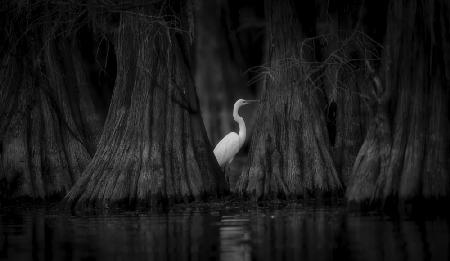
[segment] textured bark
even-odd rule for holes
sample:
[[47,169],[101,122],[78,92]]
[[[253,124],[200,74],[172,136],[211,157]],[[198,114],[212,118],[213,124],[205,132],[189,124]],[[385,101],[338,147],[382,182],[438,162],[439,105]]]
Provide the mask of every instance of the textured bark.
[[[36,198],[63,197],[78,178],[90,159],[90,152],[95,151],[95,136],[102,124],[102,114],[92,108],[92,101],[86,91],[90,87],[86,84],[88,75],[83,70],[84,62],[80,55],[75,41],[64,38],[54,38],[48,35],[49,30],[41,34],[27,35],[27,44],[18,47],[22,50],[9,50],[2,60],[0,101],[1,105],[0,132],[1,149],[0,154],[0,178],[2,198],[10,199],[23,197]],[[91,119],[86,120],[87,114]]]
[[320,108],[319,94],[309,77],[308,64],[312,59],[306,60],[304,56],[300,54],[302,35],[308,35],[309,26],[300,23],[298,10],[306,11],[307,7],[294,5],[292,1],[268,1],[266,7],[268,20],[269,71],[270,75],[266,79],[265,88],[261,105],[259,109],[256,123],[257,127],[253,136],[249,158],[249,165],[245,168],[237,185],[240,192],[258,198],[277,196],[284,197],[296,197],[336,193],[342,188],[331,157],[324,117]]
[[380,90],[378,94],[379,99],[373,98],[377,101],[372,106],[371,121],[366,136],[353,165],[352,172],[346,192],[347,200],[354,202],[369,201],[375,193],[377,188],[376,184],[378,177],[387,171],[387,165],[389,158],[392,141],[391,134],[391,125],[389,120],[388,107],[388,102],[389,92]]
[[368,103],[366,99],[368,86],[365,74],[364,56],[368,56],[367,51],[373,51],[372,45],[364,34],[357,31],[363,31],[361,22],[362,18],[363,3],[355,3],[351,0],[339,1],[322,1],[322,5],[320,18],[326,26],[321,26],[328,30],[323,33],[331,35],[332,39],[328,43],[325,53],[326,57],[338,49],[342,50],[338,53],[344,62],[333,65],[328,65],[326,71],[326,89],[329,105],[328,114],[332,113],[335,105],[335,115],[329,115],[329,122],[335,129],[329,129],[330,140],[332,144],[334,162],[343,186],[347,186],[351,173],[352,167],[365,136],[368,110]]
[[136,204],[149,205],[172,200],[199,198],[204,195],[216,195],[224,190],[224,178],[215,160],[203,126],[197,99],[187,60],[186,50],[187,43],[184,38],[172,31],[164,20],[157,18],[157,11],[149,7],[122,14],[115,45],[118,66],[116,83],[109,111],[97,152],[80,179],[65,198],[68,203],[77,207],[106,207],[110,205],[122,204],[132,206]]
[[334,148],[334,157],[337,171],[338,171],[343,186],[347,186],[351,177],[352,169],[358,153],[363,143],[366,132],[366,122],[368,110],[367,107],[367,103],[364,98],[364,87],[368,86],[362,78],[363,77],[346,75],[349,77],[343,77],[347,83],[345,88],[339,90],[337,94],[336,131],[336,138]]
[[357,77],[348,77],[353,79],[347,79],[349,82],[346,89],[341,89],[337,95],[336,130],[336,142],[334,148],[334,158],[339,175],[343,185],[347,186],[351,177],[353,166],[359,151],[363,143],[366,134],[367,104],[363,97],[361,87],[367,87],[365,82]]
[[[370,134],[364,142],[372,144],[361,147],[354,170],[354,179],[347,192],[348,201],[362,202],[369,200],[386,203],[407,202],[415,202],[425,199],[449,199],[449,166],[450,144],[448,132],[449,120],[448,100],[449,96],[449,42],[448,37],[450,20],[448,19],[449,5],[446,1],[419,2],[401,1],[391,1],[389,10],[385,60],[386,71],[384,85],[391,107],[384,110],[390,120],[383,120],[385,126],[375,140]],[[377,148],[382,148],[383,153],[369,153]],[[365,180],[370,172],[370,179]],[[361,187],[361,180],[366,185]],[[367,164],[374,161],[377,164]]]

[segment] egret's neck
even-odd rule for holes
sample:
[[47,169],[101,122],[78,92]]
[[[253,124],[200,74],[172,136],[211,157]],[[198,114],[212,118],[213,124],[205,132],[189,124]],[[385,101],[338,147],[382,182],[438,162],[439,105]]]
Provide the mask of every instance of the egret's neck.
[[238,106],[234,106],[233,115],[234,120],[239,124],[239,147],[241,148],[246,138],[246,128],[245,123],[242,117],[240,117],[239,112],[239,108]]

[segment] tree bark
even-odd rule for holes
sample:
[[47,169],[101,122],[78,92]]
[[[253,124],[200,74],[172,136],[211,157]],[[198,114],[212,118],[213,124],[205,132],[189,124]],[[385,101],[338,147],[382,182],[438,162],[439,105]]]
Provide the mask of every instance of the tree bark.
[[[42,199],[54,197],[59,198],[63,197],[80,175],[88,163],[96,147],[95,136],[103,124],[101,112],[92,107],[93,102],[87,91],[90,87],[87,82],[89,77],[83,69],[84,61],[79,54],[79,50],[73,38],[55,37],[57,28],[49,25],[50,30],[36,31],[29,33],[16,49],[9,49],[2,58],[0,110],[0,146],[0,185],[3,199],[27,198]],[[86,122],[87,114],[90,118]]]
[[355,3],[351,0],[340,0],[336,1],[318,1],[320,13],[317,24],[319,34],[324,36],[327,40],[322,50],[324,63],[324,84],[328,105],[326,110],[328,131],[332,148],[335,166],[343,186],[347,186],[352,167],[365,136],[367,126],[368,103],[366,99],[367,79],[365,71],[364,59],[375,50],[374,45],[363,32],[362,19],[363,3]]
[[450,183],[449,168],[450,143],[448,134],[449,120],[448,100],[449,96],[449,46],[448,33],[450,21],[447,16],[450,6],[446,1],[419,2],[401,1],[390,1],[386,44],[384,85],[386,100],[383,111],[383,122],[376,117],[371,124],[382,130],[375,135],[367,135],[365,142],[360,151],[353,170],[354,179],[347,191],[347,200],[359,203],[369,201],[388,204],[384,206],[397,206],[396,202],[405,203],[416,203],[425,200],[448,200]]
[[205,195],[216,195],[224,191],[224,179],[216,162],[203,125],[189,65],[186,38],[173,32],[178,28],[170,28],[172,22],[160,17],[157,9],[152,5],[141,9],[122,13],[115,45],[118,66],[116,83],[108,115],[96,154],[79,180],[64,199],[74,207],[106,207],[112,205],[134,206],[139,205],[152,205],[169,201],[197,199]]
[[358,153],[363,143],[366,132],[367,107],[367,103],[363,97],[364,95],[364,89],[367,85],[361,76],[349,75],[347,73],[347,77],[342,77],[341,79],[347,82],[345,88],[338,91],[336,105],[337,103],[336,120],[336,135],[334,149],[334,156],[336,167],[338,171],[340,179],[344,187],[347,186],[351,177],[353,166]]
[[[300,23],[299,17],[306,14],[308,7],[295,5],[292,1],[273,0],[267,1],[266,8],[268,27],[268,48],[269,66],[262,101],[259,109],[256,123],[258,127],[253,135],[249,158],[249,164],[244,170],[238,183],[238,191],[256,198],[279,197],[306,197],[313,195],[334,194],[342,189],[331,156],[324,116],[321,111],[319,95],[311,79],[309,62],[314,61],[312,54],[306,58],[302,52],[307,52],[308,48],[302,45],[303,36],[315,35],[307,24]],[[303,15],[298,14],[299,9]]]

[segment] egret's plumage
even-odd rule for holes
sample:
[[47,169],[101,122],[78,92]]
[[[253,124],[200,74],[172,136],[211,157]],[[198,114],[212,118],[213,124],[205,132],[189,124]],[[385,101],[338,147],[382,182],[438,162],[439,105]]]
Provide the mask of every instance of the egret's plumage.
[[245,141],[246,135],[246,128],[245,123],[242,117],[240,117],[238,113],[241,106],[247,104],[254,102],[254,100],[247,101],[240,98],[234,105],[233,116],[234,120],[239,124],[239,134],[235,132],[230,132],[218,143],[214,149],[214,154],[218,162],[221,167],[225,166],[227,164],[231,163],[235,156],[239,151]]
[[238,152],[240,147],[239,146],[239,135],[235,132],[230,132],[217,144],[214,150],[214,154],[218,163],[222,167],[226,164],[228,164],[232,161],[234,157]]

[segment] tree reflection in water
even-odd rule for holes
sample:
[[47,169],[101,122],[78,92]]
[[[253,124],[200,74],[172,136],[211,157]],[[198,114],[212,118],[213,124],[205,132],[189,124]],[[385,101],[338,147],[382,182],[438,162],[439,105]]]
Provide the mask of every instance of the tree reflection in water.
[[118,215],[84,216],[61,215],[42,210],[9,210],[0,212],[0,260],[162,260],[330,260],[334,259],[359,260],[449,260],[449,220],[443,217],[422,219],[400,218],[394,219],[377,215],[367,215],[348,213],[343,209],[286,209],[209,209],[162,213],[129,213]]

